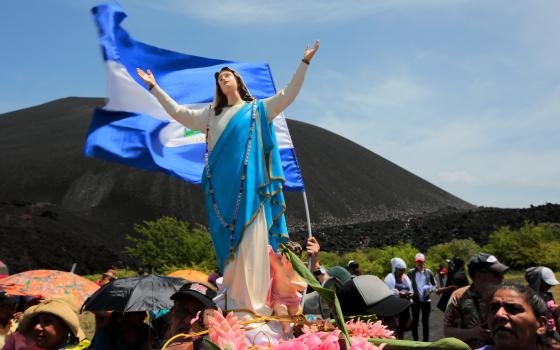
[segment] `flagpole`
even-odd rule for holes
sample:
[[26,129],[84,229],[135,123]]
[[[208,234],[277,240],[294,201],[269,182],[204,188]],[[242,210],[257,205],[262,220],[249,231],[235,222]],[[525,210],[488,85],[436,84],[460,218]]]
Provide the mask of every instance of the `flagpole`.
[[[303,197],[306,216],[308,232],[308,238],[310,238],[313,236],[311,227],[311,223],[307,198],[305,190],[302,193]],[[306,293],[307,289],[306,288],[303,292],[301,302],[301,308],[303,314],[304,306],[304,300]],[[308,268],[311,272],[312,267],[311,264],[311,259],[312,258],[308,257]]]
[[303,197],[305,209],[307,223],[308,233],[308,238],[310,238],[314,235],[312,233],[311,224],[309,210],[306,194],[306,192],[304,191],[302,192],[303,196]]

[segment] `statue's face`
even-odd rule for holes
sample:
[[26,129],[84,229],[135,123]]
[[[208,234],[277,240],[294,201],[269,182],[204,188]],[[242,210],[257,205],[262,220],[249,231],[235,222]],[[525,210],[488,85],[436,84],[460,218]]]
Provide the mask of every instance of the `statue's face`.
[[237,81],[236,78],[232,72],[227,70],[223,70],[218,76],[218,83],[223,93],[226,95],[232,92],[237,91],[238,87]]

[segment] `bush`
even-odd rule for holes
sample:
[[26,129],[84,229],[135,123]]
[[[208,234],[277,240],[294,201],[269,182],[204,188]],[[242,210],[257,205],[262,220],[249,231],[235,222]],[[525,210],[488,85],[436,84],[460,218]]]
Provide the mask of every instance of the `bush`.
[[353,260],[359,263],[362,273],[375,275],[383,279],[387,273],[391,272],[390,260],[394,257],[399,257],[410,263],[414,261],[414,257],[418,250],[410,244],[405,244],[401,243],[394,246],[387,246],[383,248],[372,248],[360,249],[343,254],[339,254],[331,252],[320,252],[319,257],[320,263],[328,268],[339,265],[337,266],[347,267],[348,261]]
[[187,268],[195,268],[206,271],[214,270],[216,264],[213,246],[209,232],[202,225],[191,226],[187,223],[171,217],[163,217],[155,221],[145,221],[141,224],[133,225],[138,238],[129,235],[125,236],[131,245],[124,248],[125,253],[129,254],[138,260],[148,270],[155,273],[165,273],[180,267]]
[[[395,257],[398,257],[404,260],[407,264],[408,269],[412,268],[414,263],[414,258],[419,250],[410,244],[399,243],[399,244],[391,246],[386,246],[382,249],[376,248],[370,248],[365,250],[365,256],[369,259],[369,263],[366,261],[362,272],[368,274],[372,274],[384,279],[387,274],[391,271],[391,265],[390,260]],[[360,263],[360,267],[364,262],[358,257],[356,257],[356,261]]]
[[474,240],[470,239],[454,240],[449,242],[436,245],[429,248],[426,254],[427,256],[427,265],[432,271],[436,271],[439,269],[439,265],[442,264],[447,267],[445,261],[454,257],[458,257],[464,260],[467,265],[471,257],[482,251],[482,249]]
[[489,238],[489,243],[484,247],[484,251],[496,255],[500,261],[515,269],[524,269],[531,266],[543,265],[555,269],[560,269],[560,225],[556,224],[542,224],[536,225],[532,223],[525,223],[520,229],[514,230],[504,227],[492,233]]
[[341,266],[346,267],[346,264],[343,260],[343,256],[340,254],[333,252],[320,251],[319,254],[319,259],[320,263],[326,267],[327,269],[334,266]]

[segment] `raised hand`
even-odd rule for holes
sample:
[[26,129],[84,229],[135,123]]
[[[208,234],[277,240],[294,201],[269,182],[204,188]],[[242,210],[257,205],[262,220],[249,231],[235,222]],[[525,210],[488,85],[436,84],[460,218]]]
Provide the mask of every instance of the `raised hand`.
[[308,44],[306,48],[306,50],[305,48],[303,59],[307,61],[307,62],[311,62],[315,54],[319,48],[320,44],[319,40],[316,40],[314,44],[313,48],[310,48]]
[[317,256],[320,250],[320,246],[318,242],[315,237],[312,236],[308,238],[306,245],[306,251],[309,257],[310,256]]
[[154,76],[150,69],[149,69],[145,72],[141,69],[140,68],[136,68],[136,72],[138,75],[144,82],[147,86],[152,87],[156,85],[155,77]]

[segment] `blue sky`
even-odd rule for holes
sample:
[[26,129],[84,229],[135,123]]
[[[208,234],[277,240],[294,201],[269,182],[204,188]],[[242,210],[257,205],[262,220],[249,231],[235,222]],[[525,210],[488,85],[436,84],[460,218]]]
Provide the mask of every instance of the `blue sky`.
[[[215,58],[270,63],[278,88],[287,83],[299,62],[306,44],[321,39],[321,48],[308,73],[304,87],[298,99],[286,112],[287,117],[324,127],[354,141],[442,188],[476,205],[506,207],[522,207],[560,201],[560,20],[560,2],[556,0],[529,1],[443,0],[357,0],[285,1],[253,0],[124,0],[119,2],[129,14],[123,25],[137,40],[175,51]],[[89,9],[101,1],[79,0],[20,0],[5,3],[0,14],[0,36],[2,47],[0,58],[0,114],[68,96],[105,97],[105,73]]]

